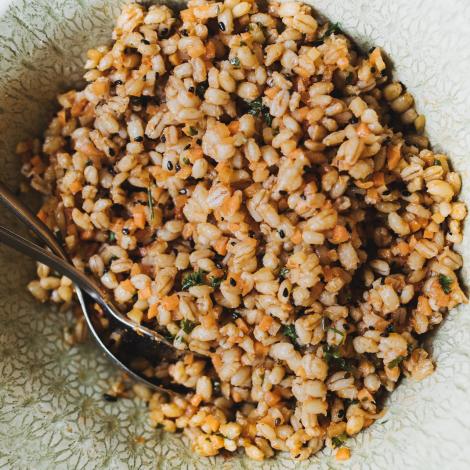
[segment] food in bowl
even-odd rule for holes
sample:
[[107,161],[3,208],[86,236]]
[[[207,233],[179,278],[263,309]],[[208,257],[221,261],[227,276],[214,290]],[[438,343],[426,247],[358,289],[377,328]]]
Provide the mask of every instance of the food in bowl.
[[[433,329],[449,309],[467,300],[456,277],[463,259],[452,247],[462,241],[461,227],[467,207],[456,199],[461,187],[461,177],[451,170],[447,157],[432,151],[423,132],[424,118],[415,111],[413,98],[400,83],[393,80],[379,47],[364,54],[333,24],[319,22],[305,4],[269,2],[265,10],[254,2],[230,0],[223,2],[192,1],[178,14],[165,5],[125,5],[113,33],[113,44],[88,51],[86,88],[59,95],[60,110],[50,124],[43,141],[20,144],[17,150],[24,160],[23,172],[45,197],[39,216],[60,236],[75,265],[97,277],[131,319],[166,333],[176,347],[189,353],[167,369],[173,381],[195,390],[189,396],[172,398],[160,393],[148,394],[151,422],[169,431],[184,430],[197,454],[208,456],[242,448],[251,459],[260,460],[273,456],[275,450],[290,452],[293,459],[304,460],[325,446],[336,448],[337,459],[347,459],[350,453],[344,441],[372,424],[382,413],[383,394],[392,391],[403,374],[421,380],[434,371],[432,360],[421,346],[421,335]],[[28,289],[41,301],[72,302],[71,282],[54,276],[42,264]]]

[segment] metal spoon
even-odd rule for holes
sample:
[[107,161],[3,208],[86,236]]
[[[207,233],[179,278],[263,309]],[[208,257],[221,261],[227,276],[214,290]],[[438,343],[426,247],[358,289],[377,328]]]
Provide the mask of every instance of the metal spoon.
[[126,348],[131,350],[130,355],[135,351],[152,360],[174,361],[183,353],[176,350],[172,344],[157,332],[134,322],[122,314],[111,302],[108,295],[93,279],[77,269],[70,263],[64,250],[47,226],[39,219],[13,194],[0,182],[0,203],[11,212],[40,238],[55,254],[50,253],[44,249],[16,234],[7,228],[0,226],[0,242],[47,265],[72,280],[87,324],[93,337],[99,346],[113,363],[125,371],[128,375],[152,388],[171,393],[188,391],[185,387],[167,382],[163,385],[152,381],[126,365],[123,360],[110,350],[98,333],[93,323],[90,311],[91,300],[99,304],[114,322],[124,330]]

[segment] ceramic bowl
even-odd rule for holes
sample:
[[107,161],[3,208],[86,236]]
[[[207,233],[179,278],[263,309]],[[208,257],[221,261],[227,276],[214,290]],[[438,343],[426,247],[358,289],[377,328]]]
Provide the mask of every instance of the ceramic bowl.
[[[379,469],[470,469],[470,313],[467,305],[451,312],[428,344],[438,367],[432,376],[419,383],[404,380],[388,401],[388,412],[382,419],[350,441],[352,456],[348,462],[337,463],[329,450],[324,450],[308,461],[296,464],[283,455],[262,463],[248,461],[240,457],[203,459],[195,456],[181,437],[149,428],[144,402],[124,399],[114,403],[105,402],[101,396],[117,372],[91,343],[70,348],[64,343],[63,332],[71,318],[33,300],[24,288],[34,274],[34,263],[0,246],[0,468],[5,469],[231,469]],[[431,0],[316,0],[311,2],[319,12],[336,22],[365,48],[375,45],[381,46],[393,62],[396,75],[416,97],[418,110],[427,116],[427,131],[434,147],[448,154],[454,167],[463,174],[462,199],[469,201],[470,134],[470,3],[466,0],[439,1]],[[55,95],[80,82],[86,49],[109,41],[112,24],[119,11],[119,0],[2,0],[0,6],[0,178],[12,187],[18,187],[20,163],[13,153],[16,143],[24,138],[41,135],[56,106]],[[469,234],[459,249],[468,263],[462,274],[465,281],[470,265]],[[1,212],[2,222],[9,219]]]

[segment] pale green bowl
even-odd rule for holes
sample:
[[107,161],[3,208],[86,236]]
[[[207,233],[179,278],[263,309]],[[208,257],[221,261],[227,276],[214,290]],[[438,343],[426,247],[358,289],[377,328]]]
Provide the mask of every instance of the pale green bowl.
[[[350,442],[353,457],[346,463],[336,462],[328,449],[302,464],[295,464],[284,456],[259,464],[236,457],[203,459],[195,457],[181,437],[153,430],[148,426],[145,405],[138,400],[121,400],[116,403],[106,403],[101,396],[116,371],[92,344],[68,348],[63,342],[63,329],[70,319],[34,302],[24,288],[35,272],[33,262],[0,247],[0,469],[48,469],[235,469],[381,469],[456,470],[470,468],[470,316],[468,305],[453,311],[430,343],[438,366],[435,374],[420,383],[403,382],[389,400],[389,410],[385,417]],[[470,135],[470,2],[466,0],[318,0],[310,2],[333,21],[339,21],[344,29],[365,47],[382,46],[395,65],[397,75],[417,98],[418,110],[427,116],[427,130],[434,147],[448,153],[455,167],[464,177],[463,199],[469,201]],[[0,136],[1,178],[13,187],[18,184],[20,163],[14,156],[15,145],[19,140],[42,133],[56,106],[54,96],[79,81],[86,49],[109,40],[112,23],[119,10],[119,0],[0,0]],[[467,260],[466,279],[470,263],[469,236],[460,249]],[[140,436],[146,440],[138,444]]]

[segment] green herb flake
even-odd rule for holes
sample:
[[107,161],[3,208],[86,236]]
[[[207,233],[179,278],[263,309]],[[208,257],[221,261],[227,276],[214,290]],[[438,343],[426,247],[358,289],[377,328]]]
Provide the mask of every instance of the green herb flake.
[[435,158],[433,164],[438,166],[442,166],[442,164],[440,160],[436,159]]
[[181,329],[187,334],[191,333],[191,331],[195,328],[196,324],[196,323],[192,321],[187,319],[183,319],[182,321],[181,319],[180,325]]
[[387,364],[387,368],[392,369],[398,366],[405,358],[406,357],[399,355],[401,356],[398,356]]
[[337,334],[341,336],[341,340],[339,344],[340,345],[341,345],[345,342],[346,338],[346,334],[337,329],[338,328],[333,327],[329,327],[328,330],[330,330]]
[[150,213],[150,218],[153,223],[154,220],[154,208],[153,203],[152,188],[150,187],[147,188],[147,193],[148,205]]
[[182,288],[183,290],[187,290],[191,287],[204,284],[205,280],[205,273],[203,270],[199,269],[199,270],[185,275],[182,282]]
[[344,433],[341,434],[332,438],[331,441],[334,448],[341,447],[347,439],[349,437]]
[[187,165],[191,163],[190,162],[189,158],[185,157],[183,157],[183,163]]
[[448,294],[452,291],[452,287],[453,281],[451,277],[441,274],[439,276],[439,282],[441,286],[443,291],[447,294]]
[[196,84],[195,93],[200,99],[204,99],[204,96],[206,91],[209,86],[207,79],[206,81],[202,82],[197,85]]
[[221,283],[223,279],[223,277],[210,277],[209,280],[209,285],[214,288],[219,288]]
[[337,23],[329,23],[329,25],[326,31],[323,36],[323,38],[324,38],[333,34],[338,34],[342,33],[341,27],[339,22],[335,22]]
[[198,130],[195,127],[191,126],[189,128],[189,134],[190,136],[194,136],[198,134]]
[[273,117],[269,114],[269,108],[262,103],[262,98],[258,96],[258,98],[248,103],[249,108],[248,113],[254,116],[258,117],[262,117],[265,123],[270,127],[272,126]]
[[247,44],[245,41],[241,41],[240,44],[240,46],[246,46]]
[[278,276],[280,280],[285,280],[289,272],[289,269],[285,267],[284,267],[280,269],[279,276]]
[[116,240],[116,236],[114,232],[113,231],[109,231],[108,235],[108,239],[110,243],[114,243]]
[[239,59],[238,57],[234,57],[229,60],[230,64],[236,68],[239,68],[241,64]]
[[294,324],[291,324],[287,325],[283,325],[282,332],[284,335],[291,339],[291,341],[295,344],[297,344],[297,335]]
[[338,347],[330,345],[326,345],[323,349],[324,353],[324,358],[330,367],[351,372],[353,369],[351,362],[344,358],[341,354]]

